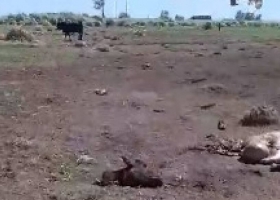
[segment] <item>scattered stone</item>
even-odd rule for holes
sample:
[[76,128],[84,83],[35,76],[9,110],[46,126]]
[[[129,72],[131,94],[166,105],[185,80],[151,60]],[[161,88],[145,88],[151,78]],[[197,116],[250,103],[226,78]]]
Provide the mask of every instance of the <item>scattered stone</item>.
[[241,47],[237,50],[241,51],[245,51],[245,48],[243,47]]
[[206,110],[216,106],[216,103],[211,103],[204,105],[200,106],[200,107],[202,110]]
[[103,96],[108,94],[107,90],[105,89],[95,89],[95,93],[100,96]]
[[122,66],[118,66],[117,69],[120,70],[124,69],[126,67]]
[[75,47],[79,47],[79,48],[83,47],[87,47],[87,43],[84,41],[79,40],[75,42]]
[[146,62],[146,63],[142,65],[142,69],[144,70],[149,69],[151,68],[151,64],[148,62]]
[[115,40],[119,40],[120,38],[116,36],[112,36],[110,39],[114,41]]
[[174,66],[170,65],[168,65],[167,68],[170,69],[174,69]]
[[207,91],[211,93],[218,94],[226,94],[228,93],[227,89],[224,85],[215,83],[211,84],[209,84],[202,86],[202,88],[200,89]]
[[162,44],[162,47],[167,48],[171,47],[170,46],[169,44]]
[[262,58],[263,57],[263,53],[261,52],[256,53],[253,57],[254,58]]
[[267,125],[278,124],[279,120],[279,116],[278,111],[271,106],[268,106],[265,105],[261,106],[256,106],[245,112],[244,116],[243,117],[240,121],[241,125],[244,126],[260,126]]
[[212,54],[217,55],[222,55],[222,53],[220,52],[215,52]]
[[136,53],[135,56],[144,56],[144,54],[142,53]]
[[164,113],[166,111],[163,109],[153,109],[153,112],[158,113]]
[[80,164],[93,164],[95,161],[95,159],[87,155],[80,155],[78,159],[77,158],[77,162],[78,166]]
[[212,134],[205,137],[211,142],[209,145],[209,143],[205,145],[198,145],[186,148],[188,149],[186,150],[195,151],[205,151],[212,154],[216,154],[233,157],[235,156],[239,156],[243,148],[244,144],[243,140],[237,140],[225,138],[226,139],[220,138],[219,138],[216,136]]
[[204,57],[204,54],[200,53],[195,53],[194,56],[197,57]]
[[107,45],[100,45],[96,47],[96,51],[97,50],[101,52],[109,52],[110,51],[110,47]]
[[49,200],[58,200],[58,197],[54,194],[49,194],[48,196]]
[[226,125],[224,121],[223,120],[219,120],[218,123],[217,128],[220,130],[225,130],[226,129]]
[[222,49],[226,50],[227,48],[228,50],[228,47],[225,43],[222,47]]
[[197,83],[204,81],[208,80],[206,79],[208,78],[197,78],[195,79],[191,79],[191,82],[192,84]]

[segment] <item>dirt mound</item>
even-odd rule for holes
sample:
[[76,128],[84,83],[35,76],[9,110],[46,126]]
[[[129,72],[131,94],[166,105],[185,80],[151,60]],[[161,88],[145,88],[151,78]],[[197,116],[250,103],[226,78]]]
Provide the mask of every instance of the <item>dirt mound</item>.
[[279,116],[278,111],[271,106],[267,106],[263,105],[264,106],[256,106],[245,112],[244,116],[243,117],[240,121],[240,124],[243,126],[257,126],[268,125],[277,124],[279,121]]

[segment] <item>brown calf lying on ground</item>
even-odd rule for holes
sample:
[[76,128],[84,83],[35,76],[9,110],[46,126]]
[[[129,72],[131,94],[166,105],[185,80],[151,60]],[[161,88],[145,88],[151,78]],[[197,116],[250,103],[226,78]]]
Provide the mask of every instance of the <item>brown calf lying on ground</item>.
[[142,161],[138,159],[136,159],[132,164],[127,158],[123,157],[122,158],[123,162],[127,165],[126,167],[115,171],[107,171],[103,172],[101,181],[97,183],[101,186],[106,186],[111,184],[115,182],[119,185],[121,186],[140,187],[147,187],[154,188],[159,187],[163,185],[163,182],[161,178],[155,176],[150,172],[148,172],[147,167],[147,165]]

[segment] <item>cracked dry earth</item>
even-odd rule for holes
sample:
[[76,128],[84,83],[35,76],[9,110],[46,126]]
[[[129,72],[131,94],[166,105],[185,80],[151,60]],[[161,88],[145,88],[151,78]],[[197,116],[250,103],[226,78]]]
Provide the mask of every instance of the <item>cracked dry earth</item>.
[[[77,57],[76,61],[69,66],[59,66],[51,68],[1,69],[0,78],[0,129],[1,137],[0,144],[1,154],[0,199],[5,200],[57,199],[61,200],[126,199],[184,199],[202,200],[206,199],[225,200],[279,199],[280,174],[269,172],[268,166],[248,165],[240,163],[234,158],[194,151],[188,151],[187,147],[202,142],[208,134],[232,138],[243,138],[266,130],[277,129],[277,125],[260,128],[241,127],[238,122],[244,111],[259,103],[267,102],[279,110],[280,60],[279,56],[280,50],[271,46],[238,41],[229,43],[227,49],[220,49],[220,54],[214,53],[220,45],[204,37],[202,45],[187,44],[188,48],[195,48],[202,55],[196,56],[190,52],[178,49],[174,52],[157,45],[148,45],[118,46],[129,50],[125,52],[112,51],[92,53],[91,57]],[[144,160],[163,179],[166,185],[156,189],[145,189],[115,186],[101,187],[93,184],[101,175],[105,169],[116,169],[124,166],[119,157],[123,155]],[[85,152],[93,158],[90,164],[76,164],[77,157]],[[227,125],[226,131],[217,130],[217,122],[222,119]],[[107,94],[99,95],[95,92],[97,88],[106,89]],[[260,51],[264,53],[261,58],[251,56]],[[214,104],[205,110],[200,106]],[[146,62],[150,64],[148,69],[142,67]],[[240,49],[247,46],[251,48]]]

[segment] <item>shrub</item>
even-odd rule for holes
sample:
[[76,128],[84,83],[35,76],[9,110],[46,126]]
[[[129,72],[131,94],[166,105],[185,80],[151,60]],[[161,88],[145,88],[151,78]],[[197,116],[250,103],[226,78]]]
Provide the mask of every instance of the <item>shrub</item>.
[[205,30],[208,30],[212,29],[212,25],[211,22],[206,22],[203,26],[202,28]]
[[49,22],[50,21],[44,20],[42,23],[43,26],[47,27],[53,25]]
[[123,21],[118,21],[117,24],[117,26],[123,27],[128,25],[127,21],[121,20]]
[[57,24],[57,20],[54,18],[50,18],[49,21],[53,27],[54,26]]
[[115,25],[115,21],[111,19],[107,19],[106,22],[106,26],[109,27],[110,26],[114,26]]
[[175,25],[175,23],[173,22],[169,22],[168,25],[170,27],[174,27]]
[[149,26],[154,26],[154,22],[152,21],[148,21],[147,24]]
[[267,125],[276,124],[279,122],[279,118],[278,111],[271,106],[264,105],[262,106],[256,106],[251,108],[250,110],[246,111],[243,117],[239,122],[243,126],[260,126]]
[[101,21],[99,22],[103,21],[102,17],[98,16],[94,15],[96,16],[93,16],[91,17],[97,21]]
[[261,27],[262,25],[262,23],[259,23],[257,22],[252,25],[255,27]]
[[186,27],[187,26],[195,26],[195,23],[184,22],[180,22],[179,25],[182,26]]
[[130,18],[129,14],[123,12],[119,14],[118,18]]
[[175,21],[184,21],[184,16],[178,15],[175,16]]
[[41,26],[35,26],[34,30],[37,31],[42,32],[43,31],[43,27]]
[[34,40],[34,38],[32,34],[27,31],[20,28],[15,27],[13,28],[8,32],[6,36],[6,40],[25,40],[30,42]]
[[9,23],[9,25],[11,25],[15,26],[17,23],[15,20],[11,20]]
[[140,22],[140,26],[146,26],[148,24],[145,22]]
[[52,26],[48,26],[47,29],[48,32],[52,32],[54,29],[54,27]]
[[93,27],[94,23],[93,25],[93,22],[86,22],[85,25],[89,27]]
[[33,24],[34,23],[30,21],[26,21],[25,24],[25,26],[32,26]]
[[166,23],[164,22],[158,22],[158,26],[163,27],[167,26],[166,25]]

